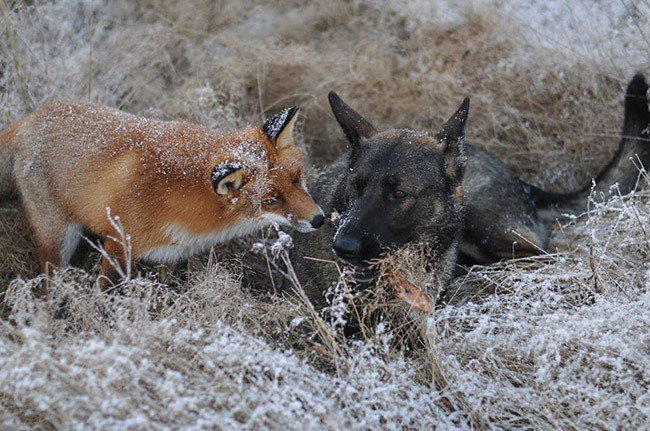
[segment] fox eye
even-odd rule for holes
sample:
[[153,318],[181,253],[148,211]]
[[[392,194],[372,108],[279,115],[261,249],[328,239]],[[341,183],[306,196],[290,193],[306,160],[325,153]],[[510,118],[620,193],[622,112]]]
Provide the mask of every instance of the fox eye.
[[275,206],[281,203],[282,199],[278,196],[275,197],[273,197],[265,199],[262,201],[263,205],[268,206]]
[[401,200],[407,197],[408,195],[408,193],[398,189],[393,192],[392,197],[397,200]]
[[297,185],[298,184],[300,183],[300,174],[299,172],[295,174],[293,181],[293,183]]

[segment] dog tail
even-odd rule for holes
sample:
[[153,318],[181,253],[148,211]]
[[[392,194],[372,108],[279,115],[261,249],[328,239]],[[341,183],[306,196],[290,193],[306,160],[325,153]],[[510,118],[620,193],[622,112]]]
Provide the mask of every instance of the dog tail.
[[13,172],[15,145],[14,139],[18,129],[19,123],[14,123],[1,132],[0,130],[0,201],[14,198],[17,194],[17,191]]
[[635,190],[640,180],[645,168],[650,168],[650,113],[648,103],[649,87],[643,74],[637,73],[628,84],[625,96],[625,104],[624,123],[622,135],[618,148],[613,158],[595,179],[595,185],[590,184],[579,190],[567,193],[558,193],[546,192],[531,185],[536,208],[539,216],[546,221],[551,221],[568,214],[579,214],[587,210],[588,201],[591,197],[596,201],[605,201],[614,194],[625,195]]

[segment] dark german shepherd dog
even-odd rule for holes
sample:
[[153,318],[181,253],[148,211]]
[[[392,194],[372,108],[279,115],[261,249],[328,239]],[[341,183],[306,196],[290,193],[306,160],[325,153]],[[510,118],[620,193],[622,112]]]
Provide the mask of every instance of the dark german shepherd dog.
[[650,165],[650,144],[647,139],[650,116],[647,99],[648,85],[642,74],[637,74],[628,85],[625,98],[625,114],[622,135],[616,155],[595,179],[595,184],[567,193],[549,193],[522,181],[501,161],[489,153],[464,142],[464,131],[469,109],[469,99],[465,99],[458,110],[437,134],[403,129],[380,131],[346,104],[333,91],[328,95],[331,108],[349,143],[349,151],[326,170],[310,185],[311,194],[327,213],[338,212],[341,218],[338,226],[329,225],[316,233],[295,236],[294,262],[299,277],[312,301],[322,304],[322,293],[338,275],[333,267],[302,259],[309,256],[332,260],[335,256],[353,266],[363,266],[387,249],[415,241],[433,244],[435,249],[433,267],[444,284],[448,281],[456,264],[459,253],[477,263],[489,263],[505,258],[531,256],[542,252],[547,248],[549,236],[548,223],[565,214],[579,214],[586,210],[590,194],[597,199],[611,195],[610,187],[617,183],[620,194],[627,194],[635,188],[640,175],[631,158],[646,166]]

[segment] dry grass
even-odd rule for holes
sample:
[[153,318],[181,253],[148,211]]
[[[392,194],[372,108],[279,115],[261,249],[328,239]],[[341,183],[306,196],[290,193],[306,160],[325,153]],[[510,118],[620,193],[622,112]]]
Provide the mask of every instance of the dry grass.
[[[476,269],[464,279],[459,279],[449,293],[450,306],[438,310],[435,319],[436,361],[447,377],[447,390],[467,396],[475,412],[489,422],[498,421],[508,427],[535,429],[607,429],[625,423],[624,429],[642,429],[647,426],[650,409],[647,394],[648,362],[648,334],[644,327],[650,315],[643,309],[649,305],[647,267],[649,252],[645,231],[648,221],[648,193],[638,193],[634,198],[621,200],[596,208],[594,212],[564,228],[565,244],[570,252]],[[507,418],[500,417],[505,410],[509,412]]]
[[[0,207],[0,272],[5,310],[0,321],[0,422],[3,429],[428,429],[432,428],[529,429],[642,429],[650,420],[648,252],[650,206],[646,192],[614,202],[555,230],[552,255],[472,269],[440,296],[445,305],[426,317],[395,303],[389,288],[356,299],[361,337],[345,339],[342,306],[352,294],[340,283],[334,306],[324,318],[314,314],[294,282],[295,295],[286,298],[242,292],[240,265],[209,258],[197,262],[188,273],[167,287],[151,276],[128,280],[117,293],[101,294],[88,272],[70,269],[57,274],[50,299],[34,298],[35,252],[23,214],[14,204]],[[55,99],[90,100],[159,118],[185,118],[213,127],[233,127],[263,119],[294,102],[303,107],[298,131],[318,166],[332,160],[345,149],[342,136],[327,106],[326,93],[333,89],[379,127],[438,128],[467,94],[472,98],[467,140],[500,156],[527,180],[556,190],[573,188],[594,174],[613,153],[621,123],[623,86],[636,69],[648,70],[648,5],[643,1],[622,1],[623,18],[607,27],[599,17],[584,16],[581,1],[566,9],[550,4],[577,21],[593,19],[593,28],[535,42],[527,23],[504,2],[457,3],[365,1],[265,2],[208,1],[74,2],[24,4],[0,0],[0,126],[5,126],[46,101]],[[423,270],[422,251],[414,248],[392,258],[409,279],[436,297],[440,288],[433,273]]]

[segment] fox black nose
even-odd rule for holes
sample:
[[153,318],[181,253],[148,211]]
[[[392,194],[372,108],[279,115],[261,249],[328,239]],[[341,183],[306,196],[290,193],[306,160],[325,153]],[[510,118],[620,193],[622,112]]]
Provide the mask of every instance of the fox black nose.
[[339,258],[350,261],[358,261],[361,255],[362,250],[362,246],[361,242],[357,239],[353,237],[345,235],[338,235],[335,239],[333,247],[336,254]]
[[318,214],[312,218],[311,222],[310,222],[312,227],[317,229],[323,226],[325,219],[323,215],[324,214]]

